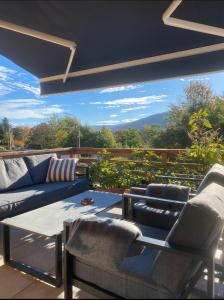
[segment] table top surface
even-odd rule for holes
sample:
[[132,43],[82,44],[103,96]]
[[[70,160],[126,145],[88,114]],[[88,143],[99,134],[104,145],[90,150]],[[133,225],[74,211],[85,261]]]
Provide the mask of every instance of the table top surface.
[[[81,216],[86,215],[97,214],[109,208],[114,206],[122,200],[122,195],[108,192],[101,192],[90,190],[77,195],[76,195],[43,207],[14,217],[3,220],[1,223],[7,225],[42,235],[49,237],[52,237],[59,234],[63,231],[63,222],[67,219],[71,219],[75,220]],[[85,206],[81,205],[81,200],[90,197],[94,199],[94,203],[90,205]]]

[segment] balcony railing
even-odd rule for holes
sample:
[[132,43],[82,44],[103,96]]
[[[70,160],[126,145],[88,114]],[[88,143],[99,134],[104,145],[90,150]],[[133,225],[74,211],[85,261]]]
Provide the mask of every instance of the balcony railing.
[[103,149],[110,153],[111,159],[115,162],[120,162],[124,163],[134,159],[130,157],[139,149],[142,153],[154,152],[160,159],[152,159],[151,164],[155,167],[163,167],[165,168],[178,166],[187,169],[195,169],[200,168],[201,164],[200,163],[184,162],[180,162],[175,159],[181,154],[186,154],[186,152],[190,150],[186,149],[145,149],[123,148],[82,148],[70,147],[68,148],[58,148],[54,149],[34,150],[18,151],[4,152],[0,152],[0,159],[13,158],[17,158],[27,156],[42,154],[57,153],[58,157],[78,157],[80,162],[90,164],[98,159],[103,153]]
[[[161,158],[159,161],[151,161],[155,164],[164,165],[169,165],[176,164],[175,159],[176,157],[189,151],[188,149],[147,149],[125,148],[82,148],[71,147],[67,148],[61,148],[38,150],[12,151],[0,152],[0,159],[13,158],[17,158],[27,156],[44,154],[57,153],[58,157],[66,156],[73,157],[79,157],[81,162],[86,163],[90,163],[95,161],[98,159],[95,157],[99,157],[102,155],[102,151],[105,150],[109,152],[113,158],[119,157],[119,162],[130,161],[130,156],[136,152],[136,150],[140,150],[142,153],[146,153],[150,151],[154,153]],[[182,165],[186,167],[190,167],[199,165],[201,164],[193,163],[178,162],[178,165]]]

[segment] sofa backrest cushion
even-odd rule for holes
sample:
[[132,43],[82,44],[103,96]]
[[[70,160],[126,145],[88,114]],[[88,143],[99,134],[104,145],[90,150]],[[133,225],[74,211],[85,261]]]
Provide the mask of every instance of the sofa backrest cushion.
[[[212,251],[216,246],[224,224],[224,188],[216,183],[212,183],[203,190],[199,195],[188,201],[178,220],[171,231],[166,240],[172,245],[204,251]],[[189,256],[178,254],[163,252],[162,250],[159,254],[155,262],[152,275],[153,281],[175,295],[178,295],[184,287],[196,273],[202,265],[202,261],[196,260]]]
[[51,158],[46,179],[46,183],[55,182],[74,181],[76,177],[76,168],[78,160],[79,159],[67,158],[63,159],[59,159]]
[[207,186],[211,183],[214,182],[220,185],[224,186],[224,166],[219,164],[214,164],[212,167],[205,176],[198,188],[197,193],[199,193]]
[[55,158],[57,158],[57,154],[55,153],[50,154],[36,155],[24,157],[25,162],[33,180],[34,184],[37,184],[44,183],[46,179],[50,161],[52,157]]
[[33,185],[33,182],[27,167],[23,159],[24,158],[13,158],[15,159],[10,159],[0,160],[0,192],[6,192],[11,190],[15,190],[21,188],[27,187],[28,186]]

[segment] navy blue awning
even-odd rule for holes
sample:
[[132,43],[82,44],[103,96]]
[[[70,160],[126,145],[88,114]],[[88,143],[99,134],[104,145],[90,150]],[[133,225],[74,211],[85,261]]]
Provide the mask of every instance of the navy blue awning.
[[[163,14],[172,2],[167,0],[135,1],[82,1],[31,1],[0,1],[0,20],[12,23],[75,42],[77,46],[69,73],[146,58],[196,48],[209,46],[224,42],[223,37],[215,35],[183,29],[165,25],[162,19]],[[81,76],[68,77],[65,83],[60,79],[41,83],[41,91],[42,95],[49,94],[97,88],[122,84],[163,79],[194,74],[218,71],[224,70],[224,45],[221,50],[212,52],[119,69]],[[0,53],[39,78],[44,78],[57,75],[64,74],[67,66],[70,53],[70,49],[62,46],[6,29],[0,28]],[[189,1],[184,1],[173,13],[173,17],[217,27],[224,28],[224,1]]]

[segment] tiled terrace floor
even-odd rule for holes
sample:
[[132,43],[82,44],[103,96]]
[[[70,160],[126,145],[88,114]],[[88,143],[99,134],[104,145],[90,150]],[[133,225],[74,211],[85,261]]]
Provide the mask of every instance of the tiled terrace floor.
[[[3,265],[2,252],[2,228],[0,228],[0,299],[6,298],[9,299],[64,299],[63,287],[58,289],[37,280],[30,276]],[[54,246],[51,240],[40,236],[17,230],[13,230],[12,235],[12,256],[17,259],[25,263],[49,272],[53,272],[54,254]],[[73,297],[77,299],[92,299],[94,297],[78,289],[74,289]],[[216,285],[216,291],[219,297],[222,299],[224,298],[224,285],[220,283]],[[119,217],[121,212],[120,209],[114,209],[106,213],[106,216]],[[206,282],[202,279],[199,285],[200,289],[204,289]],[[197,293],[191,298],[202,298],[201,293]]]

